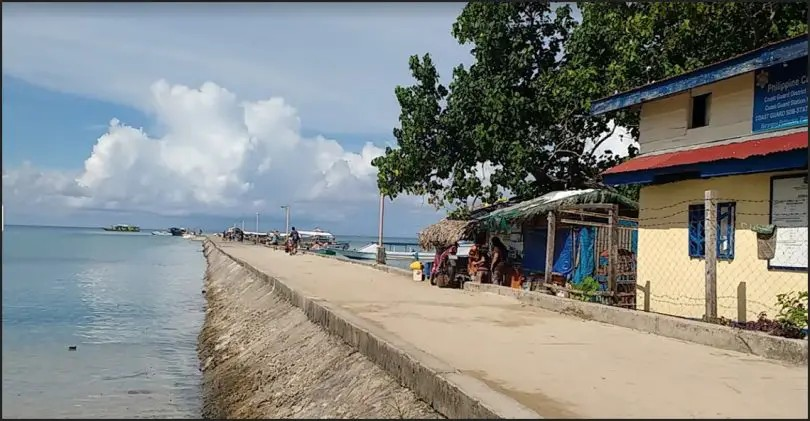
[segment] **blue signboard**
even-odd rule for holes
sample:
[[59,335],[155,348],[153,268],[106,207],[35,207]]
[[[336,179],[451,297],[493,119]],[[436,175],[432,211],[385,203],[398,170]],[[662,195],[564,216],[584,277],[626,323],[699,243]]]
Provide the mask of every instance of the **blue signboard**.
[[754,83],[753,132],[760,132],[800,126],[808,124],[807,104],[807,58],[805,57],[755,71]]

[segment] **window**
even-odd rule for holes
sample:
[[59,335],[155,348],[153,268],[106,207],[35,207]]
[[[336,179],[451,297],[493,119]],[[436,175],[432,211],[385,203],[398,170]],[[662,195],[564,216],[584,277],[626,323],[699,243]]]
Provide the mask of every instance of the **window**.
[[692,97],[691,114],[689,129],[703,127],[708,125],[709,117],[710,93],[705,94]]
[[[734,258],[734,248],[735,214],[736,204],[732,202],[722,203],[717,205],[717,241],[716,245],[717,251],[717,259],[730,260]],[[699,258],[705,257],[705,231],[704,227],[705,215],[705,210],[704,205],[689,205],[688,218],[689,223],[688,230],[688,249],[690,257]]]

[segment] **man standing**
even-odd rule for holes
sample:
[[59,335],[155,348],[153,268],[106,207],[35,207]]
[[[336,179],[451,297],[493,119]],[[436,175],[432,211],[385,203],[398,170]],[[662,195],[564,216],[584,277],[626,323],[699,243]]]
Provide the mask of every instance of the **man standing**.
[[508,250],[501,240],[497,237],[493,237],[491,241],[492,245],[491,256],[491,266],[490,270],[492,283],[498,285],[505,285],[506,281],[505,277],[507,268]]
[[290,239],[292,243],[291,252],[291,254],[296,254],[297,252],[300,240],[300,236],[295,227],[292,227],[290,234]]

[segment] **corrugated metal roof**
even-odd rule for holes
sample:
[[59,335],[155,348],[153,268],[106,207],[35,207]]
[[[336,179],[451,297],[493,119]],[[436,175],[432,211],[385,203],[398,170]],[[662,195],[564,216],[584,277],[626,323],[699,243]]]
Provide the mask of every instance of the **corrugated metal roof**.
[[726,144],[649,156],[642,156],[632,159],[607,170],[602,174],[613,174],[639,171],[724,160],[729,159],[744,159],[754,156],[760,156],[800,149],[808,147],[808,133],[807,130],[790,134],[735,143]]

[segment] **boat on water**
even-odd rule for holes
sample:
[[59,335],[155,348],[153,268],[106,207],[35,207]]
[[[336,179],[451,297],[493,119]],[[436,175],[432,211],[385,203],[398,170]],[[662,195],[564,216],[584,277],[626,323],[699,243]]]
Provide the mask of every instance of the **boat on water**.
[[[427,252],[420,249],[417,244],[411,243],[394,243],[383,243],[386,249],[385,260],[408,260],[406,261],[418,260],[422,262],[432,262],[436,252]],[[370,243],[358,249],[329,249],[337,254],[353,260],[376,260],[378,243]],[[460,241],[456,256],[467,257],[473,242],[469,241]]]
[[[385,255],[387,260],[409,260],[432,261],[433,254],[419,250],[418,245],[411,243],[400,243],[395,242],[391,243],[383,243],[386,250]],[[370,243],[357,249],[331,249],[337,254],[350,259],[357,260],[375,260],[377,256],[378,243]]]
[[170,235],[175,236],[183,236],[186,232],[187,231],[183,228],[171,227],[169,230]]
[[123,224],[118,224],[108,227],[103,227],[104,231],[117,232],[140,232],[140,228],[138,226]]
[[[334,234],[317,227],[312,230],[298,230],[302,247],[308,249],[317,245],[317,249],[312,251],[327,249],[332,250],[346,250],[350,247],[348,242],[339,242]],[[286,240],[286,233],[279,233],[279,240],[282,242]]]
[[166,231],[154,231],[150,234],[158,236],[172,236],[172,234],[170,232]]

